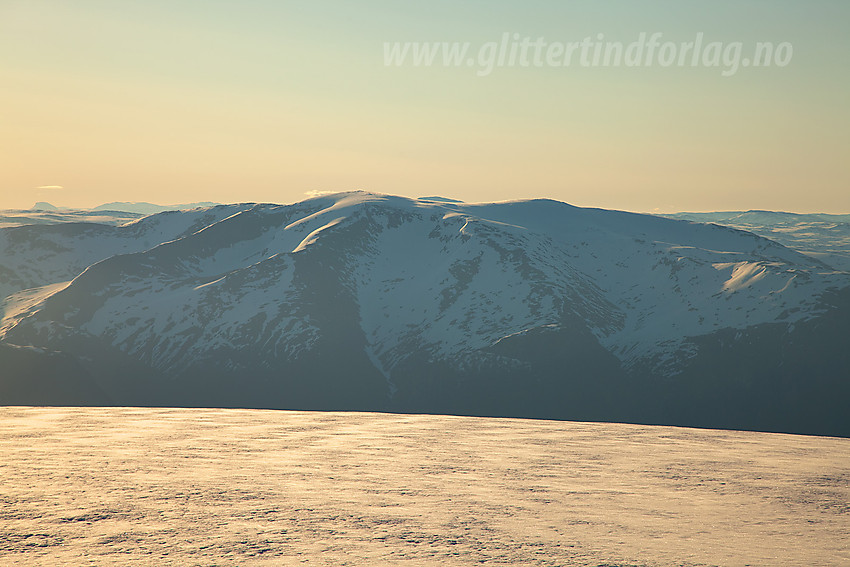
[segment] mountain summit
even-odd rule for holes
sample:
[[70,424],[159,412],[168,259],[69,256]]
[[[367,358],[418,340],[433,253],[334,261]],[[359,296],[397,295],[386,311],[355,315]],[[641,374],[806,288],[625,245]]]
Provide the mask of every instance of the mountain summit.
[[321,196],[292,205],[242,204],[156,214],[118,226],[79,222],[0,229],[0,295],[6,297],[0,331],[0,363],[7,369],[0,383],[1,403],[160,405],[376,410],[642,422],[850,435],[847,413],[850,321],[850,274],[750,232],[695,222],[607,210],[580,208],[549,200],[472,204],[432,198],[415,199],[358,192]]

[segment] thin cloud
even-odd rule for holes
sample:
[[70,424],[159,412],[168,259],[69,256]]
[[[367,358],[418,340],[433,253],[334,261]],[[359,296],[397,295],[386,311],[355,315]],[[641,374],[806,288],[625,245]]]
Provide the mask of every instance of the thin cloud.
[[309,198],[313,198],[325,195],[335,194],[338,191],[324,190],[309,190],[303,194]]
[[41,190],[60,190],[65,188],[63,186],[55,185],[46,185],[44,186],[40,186],[36,187],[36,189]]

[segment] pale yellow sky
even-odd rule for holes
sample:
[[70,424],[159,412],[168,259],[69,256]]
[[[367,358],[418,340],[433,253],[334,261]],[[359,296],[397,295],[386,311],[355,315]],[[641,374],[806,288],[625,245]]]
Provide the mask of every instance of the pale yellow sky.
[[[198,201],[294,202],[310,191],[360,189],[411,196],[442,195],[470,201],[549,197],[580,205],[643,211],[767,209],[850,213],[850,141],[849,3],[743,2],[684,3],[580,2],[490,2],[406,4],[391,2],[194,1],[0,0],[0,208],[27,208],[42,200],[64,206],[92,206],[111,201],[146,201],[164,204]],[[483,77],[467,66],[385,66],[384,41],[462,41],[476,46],[499,39],[506,32],[566,42],[601,35],[627,44],[646,31],[680,43],[703,31],[707,41],[742,42],[744,52],[757,41],[789,42],[794,56],[786,67],[744,68],[725,78],[719,68],[646,66],[638,68],[526,67],[499,68]]]

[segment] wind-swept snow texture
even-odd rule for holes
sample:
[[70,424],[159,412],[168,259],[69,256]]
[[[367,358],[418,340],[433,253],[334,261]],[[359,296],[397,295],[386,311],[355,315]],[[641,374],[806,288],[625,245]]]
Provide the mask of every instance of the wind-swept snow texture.
[[[380,410],[648,422],[850,435],[846,412],[850,326],[850,274],[809,255],[748,232],[715,225],[600,209],[584,209],[549,200],[467,204],[431,197],[419,200],[357,192],[324,196],[288,206],[247,204],[157,214],[121,225],[81,223],[12,227],[0,230],[0,294],[7,297],[0,329],[3,344],[41,349],[14,353],[18,366],[72,358],[86,382],[112,403]],[[0,403],[39,403],[39,380],[16,381],[13,389],[0,387]]]
[[3,481],[0,485],[0,565],[184,566],[189,565],[280,566],[301,564],[332,566],[475,565],[622,567],[723,566],[836,567],[850,565],[850,439],[632,425],[391,414],[202,409],[105,408],[0,408],[0,451],[3,455]]

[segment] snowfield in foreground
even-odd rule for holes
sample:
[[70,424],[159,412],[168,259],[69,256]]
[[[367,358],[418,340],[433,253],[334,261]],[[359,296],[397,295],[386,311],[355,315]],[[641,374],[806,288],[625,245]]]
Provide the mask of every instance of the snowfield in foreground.
[[850,439],[631,425],[389,414],[205,409],[40,408],[0,408],[0,503],[0,565],[287,565],[305,562],[316,565],[465,565],[469,564],[633,566],[712,565],[850,565]]

